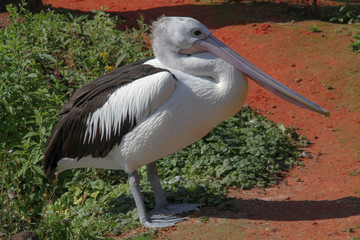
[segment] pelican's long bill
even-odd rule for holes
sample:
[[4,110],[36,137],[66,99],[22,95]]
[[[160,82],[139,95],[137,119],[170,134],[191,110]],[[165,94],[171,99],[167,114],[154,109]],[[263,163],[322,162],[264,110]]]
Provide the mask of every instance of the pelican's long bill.
[[321,114],[325,116],[329,116],[331,114],[329,112],[316,104],[297,93],[264,72],[248,61],[223,43],[212,35],[210,35],[204,39],[198,40],[194,43],[192,48],[180,51],[180,53],[185,54],[207,51],[214,54],[235,67],[235,68],[249,76],[251,79],[264,88],[276,95],[290,102],[299,106],[313,111]]

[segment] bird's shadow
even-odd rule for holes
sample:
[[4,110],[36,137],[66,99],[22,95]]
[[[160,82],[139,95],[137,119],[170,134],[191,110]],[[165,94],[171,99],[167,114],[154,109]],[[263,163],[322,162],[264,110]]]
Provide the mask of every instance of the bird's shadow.
[[[295,201],[289,200],[272,200],[250,199],[235,199],[223,200],[228,202],[227,207],[223,210],[218,210],[216,206],[208,205],[201,206],[201,211],[193,213],[186,213],[183,215],[188,216],[199,217],[205,215],[212,217],[230,219],[267,220],[268,221],[310,221],[332,219],[340,219],[360,215],[360,198],[352,196],[342,198],[333,200],[322,200],[318,201],[312,200]],[[110,205],[109,211],[115,214],[118,213],[125,213],[136,208],[131,196],[123,194],[115,198],[108,202]],[[154,206],[153,199],[148,199],[153,192],[145,192],[145,200],[148,210],[151,210]],[[171,194],[176,196],[184,193],[184,190],[179,190],[179,192],[172,192]],[[209,192],[207,198],[217,198],[217,195],[212,196]],[[190,198],[190,202],[196,202],[196,200]],[[172,199],[168,202],[173,203],[174,199]]]
[[271,201],[256,199],[233,199],[231,202],[232,208],[224,211],[218,211],[214,208],[206,207],[202,211],[209,216],[221,218],[240,219],[262,220],[275,221],[309,221],[331,219],[337,219],[360,215],[360,198],[351,196],[333,200],[327,200],[315,201],[311,200],[297,201],[286,200],[280,201]]

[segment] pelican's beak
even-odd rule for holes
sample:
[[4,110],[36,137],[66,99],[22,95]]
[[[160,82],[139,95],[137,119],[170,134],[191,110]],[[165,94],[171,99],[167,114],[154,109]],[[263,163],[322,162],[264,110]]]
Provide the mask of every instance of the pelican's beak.
[[210,35],[204,39],[197,40],[190,49],[181,50],[180,53],[183,54],[188,54],[202,52],[207,51],[212,53],[235,67],[235,68],[249,76],[250,78],[258,84],[274,94],[290,102],[299,106],[313,111],[321,114],[328,117],[331,114],[326,110],[309,100],[292,90],[267,74],[248,61],[223,43],[212,35]]

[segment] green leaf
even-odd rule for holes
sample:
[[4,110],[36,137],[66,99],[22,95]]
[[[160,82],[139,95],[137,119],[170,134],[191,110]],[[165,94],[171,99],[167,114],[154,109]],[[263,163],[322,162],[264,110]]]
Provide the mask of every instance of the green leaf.
[[95,198],[100,194],[100,191],[96,191],[92,193],[91,192],[90,197]]
[[285,133],[286,129],[286,128],[283,123],[278,123],[277,125],[279,129],[280,129],[282,133]]
[[125,54],[121,55],[121,56],[117,58],[115,65],[115,67],[118,67],[123,60],[127,57],[127,54]]
[[33,168],[34,169],[36,173],[45,178],[46,178],[44,171],[38,166],[34,165]]
[[43,53],[38,55],[42,58],[44,58],[54,63],[56,63],[57,62],[55,58],[51,55],[46,53]]
[[83,201],[83,200],[81,196],[77,198],[74,198],[74,203],[73,201],[74,205],[78,205],[82,203]]
[[38,76],[38,74],[36,73],[31,73],[26,77],[31,78],[37,78]]

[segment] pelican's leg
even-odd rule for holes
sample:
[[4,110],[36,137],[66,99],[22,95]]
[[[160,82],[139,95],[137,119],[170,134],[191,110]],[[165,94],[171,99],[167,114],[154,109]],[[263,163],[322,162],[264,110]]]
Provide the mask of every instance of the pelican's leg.
[[159,180],[157,166],[156,162],[154,162],[147,165],[147,175],[153,189],[155,200],[156,205],[156,209],[158,209],[166,207],[168,204],[168,202],[166,198],[163,190]]
[[155,198],[155,200],[156,206],[154,210],[149,213],[153,216],[162,215],[172,215],[188,211],[192,211],[197,209],[200,205],[201,204],[190,204],[186,203],[182,204],[174,204],[170,205],[167,200],[163,191],[159,180],[157,166],[156,162],[154,162],[147,165],[147,175],[150,182],[152,186]]
[[184,220],[185,219],[178,218],[171,216],[155,216],[149,217],[146,211],[143,199],[140,190],[140,177],[137,171],[134,171],[134,172],[128,175],[130,188],[135,201],[136,206],[138,211],[139,219],[142,225],[146,227],[155,228],[159,228],[171,226],[179,222]]

